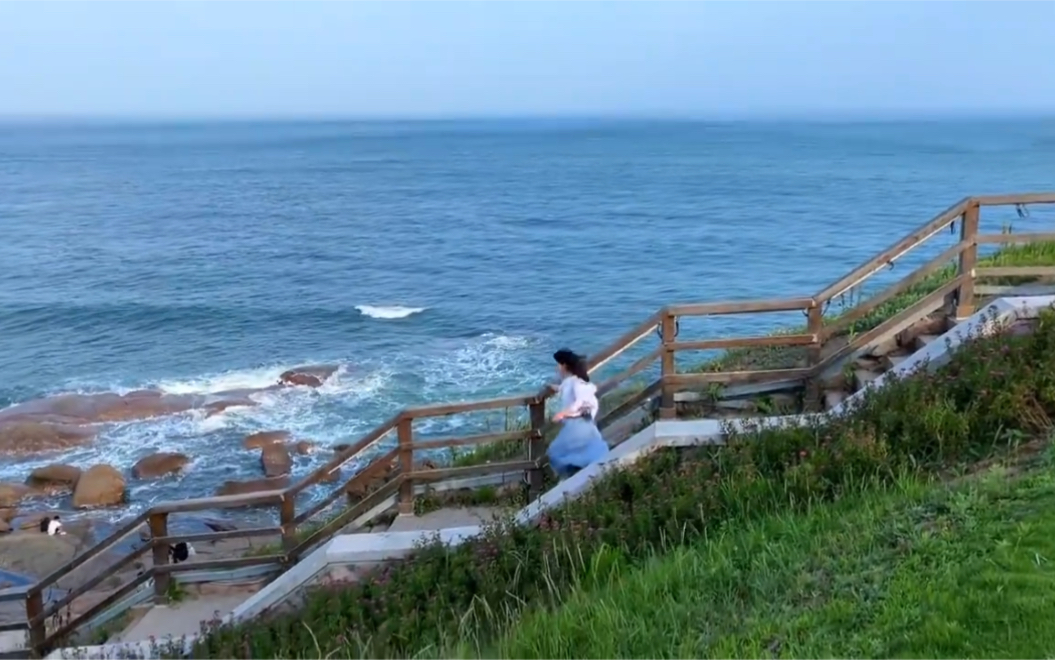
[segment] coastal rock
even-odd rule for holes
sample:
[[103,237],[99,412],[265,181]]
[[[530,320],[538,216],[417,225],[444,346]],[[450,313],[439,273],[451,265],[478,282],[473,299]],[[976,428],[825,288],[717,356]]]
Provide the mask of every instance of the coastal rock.
[[276,430],[272,431],[264,431],[251,434],[245,437],[243,441],[243,447],[250,450],[254,449],[263,448],[274,444],[286,442],[290,437],[290,432],[282,430]]
[[280,476],[282,477],[267,478],[245,481],[225,481],[216,491],[217,496],[237,495],[274,490],[280,490],[289,486],[290,480],[288,476]]
[[4,533],[8,533],[12,531],[10,523],[6,520],[0,518],[0,534]]
[[125,501],[125,479],[119,471],[110,465],[99,464],[91,467],[80,476],[74,489],[72,503],[75,508],[87,508],[118,505]]
[[23,531],[17,531],[0,535],[0,567],[16,573],[37,577],[43,577],[76,557],[80,539],[72,535],[52,536],[41,534],[34,529]]
[[141,458],[132,468],[133,475],[139,479],[157,478],[168,474],[181,472],[190,461],[189,457],[183,453],[160,452]]
[[19,484],[0,482],[0,507],[4,508],[17,506],[22,500],[31,493],[31,489],[25,485]]
[[156,390],[140,390],[127,393],[63,394],[25,402],[0,410],[0,451],[13,451],[28,445],[34,451],[61,449],[83,443],[94,437],[94,431],[82,425],[139,420],[200,409],[212,414],[233,406],[255,406],[249,394],[269,388],[255,390],[235,390],[211,394],[171,394]]
[[258,405],[256,401],[248,398],[236,398],[232,399],[226,399],[206,404],[202,407],[206,412],[206,417],[210,417],[224,412],[229,408],[236,407],[252,407]]
[[316,448],[315,443],[305,440],[297,442],[294,446],[294,451],[300,455],[307,455],[315,452]]
[[237,529],[236,525],[226,521],[217,519],[203,519],[201,523],[211,530],[215,532],[233,531]]
[[339,443],[331,446],[335,453],[340,453],[350,448],[352,446],[347,443]]
[[34,490],[52,495],[72,491],[82,473],[80,468],[64,464],[51,464],[34,469],[30,474],[25,483]]
[[338,367],[334,365],[308,365],[294,368],[282,373],[279,378],[280,383],[286,385],[314,387],[319,387],[337,371]]
[[5,507],[0,509],[0,521],[9,522],[15,518],[18,514],[18,507]]
[[91,442],[95,435],[94,430],[66,424],[46,423],[35,421],[4,421],[0,418],[0,454],[26,455],[64,450]]
[[292,459],[289,452],[285,446],[281,444],[271,444],[261,448],[261,461],[264,472],[267,477],[276,477],[289,474],[292,467]]

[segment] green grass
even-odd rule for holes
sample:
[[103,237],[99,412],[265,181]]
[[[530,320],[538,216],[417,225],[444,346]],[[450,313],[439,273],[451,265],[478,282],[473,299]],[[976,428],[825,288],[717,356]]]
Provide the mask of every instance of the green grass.
[[592,585],[574,590],[559,608],[529,612],[504,638],[481,653],[469,643],[450,650],[441,657],[566,658],[934,657],[1052,657],[1055,650],[1055,474],[1048,456],[1047,466],[1024,478],[1010,478],[1002,468],[954,487],[904,478],[891,489],[867,492],[802,512],[772,515],[750,523],[724,527],[693,545],[655,558],[629,573],[615,569]]

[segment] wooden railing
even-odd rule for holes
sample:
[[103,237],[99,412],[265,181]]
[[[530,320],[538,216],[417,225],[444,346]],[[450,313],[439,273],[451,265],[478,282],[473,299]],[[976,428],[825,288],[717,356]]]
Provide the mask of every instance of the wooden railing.
[[[125,523],[106,539],[25,590],[30,648],[39,655],[49,650],[83,624],[152,580],[155,601],[166,600],[172,576],[182,572],[262,566],[284,569],[348,525],[395,499],[401,512],[411,512],[417,486],[486,475],[521,473],[534,494],[539,492],[545,467],[546,403],[552,392],[548,387],[535,393],[474,402],[434,405],[403,410],[336,455],[330,461],[286,489],[242,495],[202,498],[157,504]],[[658,336],[660,342],[621,371],[597,383],[602,395],[619,395],[619,402],[597,420],[603,428],[653,400],[658,402],[659,418],[674,417],[676,394],[693,388],[788,381],[803,384],[816,400],[819,377],[892,329],[943,307],[960,317],[973,312],[977,280],[1012,277],[1055,277],[1055,267],[978,267],[978,245],[1055,241],[1055,233],[979,235],[980,207],[1055,203],[1055,193],[975,197],[962,200],[843,277],[810,296],[784,299],[674,305],[662,308],[592,357],[590,370],[594,375],[624,354],[632,354],[646,338]],[[798,311],[805,315],[805,328],[794,333],[697,340],[680,339],[679,328],[684,319]],[[826,313],[833,301],[854,290],[959,221],[959,241],[893,284],[835,316]],[[516,428],[459,437],[417,439],[414,422],[480,411],[523,409],[525,422]],[[252,507],[277,508],[278,525],[195,534],[170,534],[169,523],[171,514],[205,511],[245,509]],[[721,363],[694,373],[678,371],[677,354],[690,351],[751,350],[769,348],[801,348],[796,364],[757,368],[729,368]],[[266,555],[169,564],[168,545],[179,541],[204,542],[267,536],[281,537],[281,546]],[[436,467],[424,466],[418,460],[424,452],[514,441],[524,448],[513,458],[472,465]],[[149,542],[99,571],[53,602],[45,603],[45,592],[138,532],[144,524],[150,528]],[[119,572],[148,557],[151,565],[100,602],[55,624],[66,608]],[[913,302],[872,326],[863,323],[869,315],[956,261],[947,277]],[[341,468],[369,451],[381,454],[350,478],[332,487]],[[298,494],[331,483],[330,492],[298,512]],[[624,391],[620,386],[657,368],[659,374],[641,389]],[[340,511],[325,513],[343,501]]]

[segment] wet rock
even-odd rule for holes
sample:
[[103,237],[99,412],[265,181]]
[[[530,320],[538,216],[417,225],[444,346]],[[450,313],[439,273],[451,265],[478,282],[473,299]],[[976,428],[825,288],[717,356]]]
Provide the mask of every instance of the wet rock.
[[91,467],[80,476],[74,489],[72,503],[75,508],[87,508],[120,505],[125,502],[125,480],[122,474],[114,467],[104,464],[99,464]]
[[43,513],[39,512],[26,515],[25,517],[19,517],[15,524],[19,529],[26,530],[38,530],[40,522],[46,517],[50,517],[51,513]]
[[215,532],[232,531],[237,529],[236,525],[226,521],[217,519],[204,519],[201,523],[211,530]]
[[308,365],[294,368],[281,374],[279,378],[280,383],[286,385],[314,387],[319,387],[337,371],[338,367],[334,365]]
[[189,457],[183,453],[159,452],[145,457],[136,462],[132,469],[133,475],[139,479],[157,478],[168,474],[181,472],[190,461]]
[[297,442],[294,446],[294,451],[300,455],[307,455],[316,452],[316,447],[315,443],[305,440]]
[[26,481],[26,485],[34,490],[50,494],[57,494],[72,491],[82,473],[80,468],[64,464],[50,464],[44,467],[33,469]]
[[19,484],[0,482],[0,507],[4,508],[17,506],[21,501],[31,493],[31,489],[25,485]]
[[332,448],[335,453],[340,453],[350,448],[352,445],[345,443],[341,443],[333,445],[332,444]]
[[64,450],[86,444],[94,438],[96,432],[89,428],[84,428],[72,425],[23,420],[6,422],[0,419],[0,454],[26,455]]
[[280,490],[289,486],[290,480],[288,476],[280,476],[282,477],[267,478],[245,481],[226,481],[216,491],[216,496],[236,495],[274,490]]
[[264,472],[267,477],[276,477],[289,474],[292,467],[292,459],[289,452],[285,446],[281,444],[271,444],[261,448],[261,461]]
[[232,407],[252,407],[258,405],[256,401],[248,398],[236,398],[232,399],[226,399],[213,402],[206,404],[202,407],[206,412],[206,417],[210,417],[221,413]]
[[254,449],[263,448],[270,445],[286,442],[290,437],[290,432],[282,430],[276,430],[272,431],[264,431],[251,434],[245,437],[243,441],[243,447],[250,450]]

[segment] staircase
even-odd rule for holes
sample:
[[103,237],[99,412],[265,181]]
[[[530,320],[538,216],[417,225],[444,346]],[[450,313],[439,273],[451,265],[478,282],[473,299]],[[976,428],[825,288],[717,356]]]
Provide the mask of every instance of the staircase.
[[[123,643],[145,643],[143,635],[188,635],[209,620],[253,616],[336,563],[383,561],[409,551],[424,531],[438,531],[453,543],[475,530],[494,511],[451,506],[419,516],[412,514],[418,497],[430,492],[463,490],[506,484],[526,484],[533,502],[516,514],[521,523],[585,488],[604,466],[596,465],[543,493],[549,390],[531,394],[403,410],[346,448],[304,479],[281,490],[157,504],[119,529],[114,535],[26,590],[24,598],[34,651],[49,651],[76,634],[78,644],[90,643],[91,632],[128,609],[152,600],[157,604],[113,635]],[[601,393],[620,394],[619,401],[598,420],[610,441],[632,436],[609,453],[605,466],[624,465],[656,447],[722,442],[721,425],[714,419],[676,420],[679,396],[710,390],[775,393],[809,389],[819,384],[824,406],[835,414],[846,401],[915,354],[940,350],[950,313],[970,314],[976,301],[975,280],[990,277],[1053,277],[1055,267],[979,267],[977,245],[988,243],[1055,242],[1055,234],[1030,234],[1025,239],[978,232],[978,213],[981,206],[1055,202],[1055,193],[965,198],[834,283],[811,295],[793,298],[666,306],[593,355],[590,366]],[[680,319],[709,316],[782,313],[800,311],[808,324],[795,334],[694,340],[679,337]],[[824,316],[832,300],[855,288],[908,252],[959,223],[960,241],[885,290],[832,319]],[[170,532],[169,515],[251,508],[271,508],[279,524],[202,534]],[[415,421],[501,410],[521,424],[501,431],[439,439],[415,433]],[[271,554],[198,560],[168,565],[167,545],[182,540],[200,544],[249,538],[279,541]],[[679,371],[674,358],[680,351],[760,350],[795,356],[788,362],[723,367],[691,372]],[[55,601],[45,595],[73,571],[106,556],[145,524],[151,533],[147,544],[121,556]],[[436,451],[507,442],[515,451],[496,453],[491,460],[437,467],[427,461]],[[854,323],[935,275],[941,275],[935,287],[871,329],[855,334]],[[90,604],[92,588],[117,575],[129,580],[98,603]],[[52,613],[80,602],[79,614],[63,624],[51,622]],[[339,471],[365,456],[375,457],[347,480]],[[603,380],[600,370],[616,366],[621,356],[635,361]],[[388,526],[365,531],[363,525],[400,511]],[[647,379],[640,388],[626,388],[636,376]],[[136,560],[144,567],[138,573],[127,573]],[[744,414],[729,409],[730,422]],[[958,300],[958,309],[947,309],[950,299]],[[214,584],[216,591],[207,593],[202,584]],[[184,594],[173,599],[174,583]],[[793,424],[797,414],[779,418]],[[315,488],[311,499],[300,495]],[[645,343],[659,340],[652,350]]]

